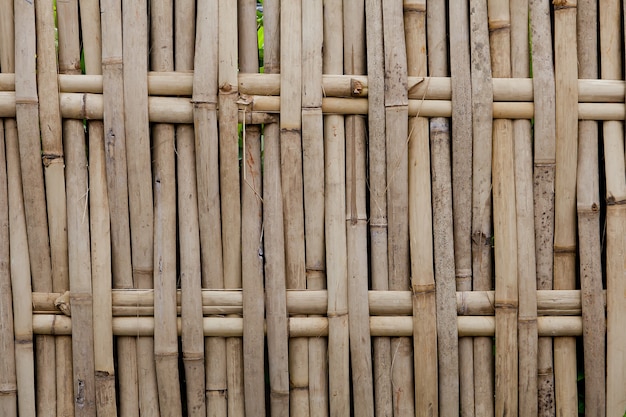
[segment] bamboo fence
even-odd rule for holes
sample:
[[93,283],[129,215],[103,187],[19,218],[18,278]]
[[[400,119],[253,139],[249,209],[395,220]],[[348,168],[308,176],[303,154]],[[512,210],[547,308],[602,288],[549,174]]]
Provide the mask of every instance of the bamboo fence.
[[0,0],[0,417],[277,416],[626,416],[626,267],[625,34],[626,9],[618,0],[461,0],[238,0],[64,0]]

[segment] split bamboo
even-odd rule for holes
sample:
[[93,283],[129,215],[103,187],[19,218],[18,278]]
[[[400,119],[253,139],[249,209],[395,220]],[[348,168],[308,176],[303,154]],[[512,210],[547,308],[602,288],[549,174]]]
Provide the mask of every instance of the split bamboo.
[[[583,334],[585,389],[585,414],[594,417],[604,417],[606,413],[606,319],[602,296],[603,285],[602,280],[600,221],[598,141],[598,123],[594,121],[579,121],[579,154],[577,170],[577,201],[579,256],[581,291],[584,295],[583,299]],[[578,31],[577,41],[579,49],[579,77],[598,78],[597,20],[598,12],[596,2],[581,0],[578,5],[577,23]]]
[[[366,23],[367,73],[370,81],[368,91],[368,144],[370,208],[369,227],[370,236],[371,278],[371,289],[385,291],[389,288],[388,274],[387,235],[386,166],[386,152],[384,92],[384,67],[382,5],[382,0],[365,0]],[[389,370],[391,365],[390,338],[372,338],[375,415],[392,415],[392,388]]]
[[[555,177],[555,218],[554,241],[554,289],[575,289],[576,271],[576,175],[578,132],[578,121],[572,116],[571,109],[575,104],[577,81],[577,53],[576,24],[577,6],[576,1],[563,0],[555,3],[554,19],[555,89],[556,168]],[[577,412],[576,357],[576,341],[572,338],[559,338],[554,341],[555,398],[557,415],[573,415]]]
[[[304,207],[306,282],[306,288],[310,290],[320,290],[326,288],[326,267],[324,233],[324,146],[323,135],[324,130],[322,110],[322,96],[324,92],[322,85],[323,65],[321,51],[323,47],[323,0],[302,2],[302,136]],[[309,346],[308,382],[309,396],[309,412],[312,417],[328,417],[328,395],[327,340],[323,338],[310,338],[308,342]],[[327,307],[321,313],[326,314]]]
[[[351,407],[350,401],[349,356],[349,334],[347,264],[347,241],[345,221],[346,208],[345,169],[345,132],[344,117],[337,115],[331,115],[324,118],[325,182],[325,232],[328,302],[327,316],[329,317],[328,346],[329,404],[330,415],[349,415]],[[343,12],[341,2],[324,0],[323,72],[330,74],[342,74],[344,66],[343,59]]]

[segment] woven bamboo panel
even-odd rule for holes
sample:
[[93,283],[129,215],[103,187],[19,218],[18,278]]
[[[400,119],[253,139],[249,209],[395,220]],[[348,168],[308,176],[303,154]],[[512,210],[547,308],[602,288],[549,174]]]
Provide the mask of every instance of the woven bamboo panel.
[[304,0],[0,0],[0,417],[294,416],[299,417],[356,416],[562,416],[621,417],[626,415],[626,272],[625,55],[624,10],[618,0]]

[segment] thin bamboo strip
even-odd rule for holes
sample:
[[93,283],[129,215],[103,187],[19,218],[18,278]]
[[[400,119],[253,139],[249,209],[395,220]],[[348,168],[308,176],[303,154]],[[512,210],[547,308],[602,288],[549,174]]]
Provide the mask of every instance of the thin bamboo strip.
[[[530,417],[537,416],[538,411],[537,360],[538,338],[537,329],[536,270],[533,195],[533,156],[530,120],[514,120],[513,125],[513,134],[515,158],[515,185],[517,220],[517,251],[518,255],[517,262],[519,303],[518,318],[518,352],[519,356],[518,407],[518,415]],[[511,76],[516,77],[529,77],[529,7],[528,0],[516,0],[510,4],[511,24]]]
[[[538,92],[534,100],[535,109],[534,122],[534,195],[537,289],[552,290],[553,272],[554,194],[555,160],[555,95],[552,38],[549,4],[535,0],[530,0],[530,24],[532,47],[533,79],[533,89]],[[555,412],[552,339],[540,338],[538,342],[538,415],[544,417],[553,416]]]
[[5,137],[7,168],[9,204],[9,243],[12,255],[9,259],[11,277],[13,313],[13,325],[15,340],[15,356],[17,391],[17,406],[19,416],[36,417],[35,378],[31,297],[32,293],[30,267],[24,204],[22,194],[23,192],[19,159],[19,149],[17,127],[14,120],[5,120]]
[[[433,257],[432,207],[431,203],[430,178],[429,122],[427,118],[419,117],[410,117],[409,123],[408,168],[408,205],[413,325],[414,372],[416,376],[414,388],[416,415],[439,415],[438,387],[437,334],[437,319]],[[426,3],[422,1],[404,3],[404,27],[407,49],[407,71],[409,75],[426,75],[427,68],[426,57]],[[446,379],[442,394],[449,398],[450,407],[458,412],[458,388],[450,393],[450,367],[446,365],[441,369]],[[449,340],[444,340],[445,354],[449,354]],[[442,415],[451,411],[443,406]],[[458,379],[458,361],[455,374]],[[453,368],[455,362],[450,362]]]
[[[366,0],[365,8],[367,29],[366,34],[367,62],[367,72],[369,77],[368,102],[368,141],[370,209],[369,225],[370,229],[371,289],[385,291],[389,288],[388,273],[387,237],[386,164],[386,153],[384,93],[384,63],[382,13],[382,0]],[[391,364],[390,338],[373,338],[373,348],[374,396],[375,416],[392,415],[392,391],[390,370]],[[324,86],[324,92],[329,91]]]
[[[581,290],[537,290],[537,315],[542,316],[582,315]],[[153,316],[154,294],[153,290],[116,290],[112,291],[112,309],[114,316]],[[412,315],[411,291],[370,290],[368,294],[370,315]],[[327,299],[328,295],[327,290],[291,290],[286,292],[287,310],[291,315],[323,315],[328,309]],[[243,301],[242,291],[205,290],[201,292],[204,316],[221,316],[227,314],[241,314]],[[458,315],[494,315],[494,291],[474,291],[456,292],[453,310]],[[32,294],[34,314],[60,314],[71,315],[71,310],[62,311],[58,299],[64,294],[56,293],[40,293],[36,292]],[[181,311],[182,295],[178,290],[177,295],[178,310],[179,316]],[[601,292],[601,306],[605,308],[605,293]]]
[[[197,30],[195,50],[194,79],[193,111],[195,140],[200,242],[201,248],[202,284],[203,288],[223,288],[223,271],[219,185],[219,166],[217,118],[218,49],[214,41],[218,35],[218,26],[216,21],[218,10],[217,2],[202,2],[197,5]],[[207,416],[222,416],[227,414],[226,385],[226,366],[225,362],[226,348],[224,339],[210,338],[205,340],[205,380]]]
[[[538,332],[540,336],[561,337],[574,337],[582,335],[582,321],[581,317],[562,316],[538,317]],[[401,317],[370,317],[370,332],[375,337],[412,337],[412,317],[405,316]],[[289,334],[291,338],[306,337],[326,337],[329,333],[329,318],[323,317],[300,317],[289,319]],[[148,337],[154,335],[154,319],[150,317],[120,317],[113,320],[113,331],[116,336],[134,336],[138,335]],[[243,318],[203,318],[203,329],[205,337],[241,337],[243,332]],[[493,337],[495,333],[495,317],[474,316],[476,317],[459,317],[457,324],[459,332],[459,337]],[[57,335],[71,335],[71,319],[67,317],[51,315],[36,315],[33,321],[33,329],[36,334]],[[178,324],[179,333],[182,326],[179,319]]]
[[[204,336],[202,331],[201,265],[198,205],[198,196],[195,145],[193,126],[178,126],[176,128],[176,142],[178,193],[178,211],[186,215],[178,217],[179,238],[180,278],[182,290],[182,330],[182,347],[186,392],[186,402],[188,415],[192,417],[206,417]],[[179,71],[193,71],[194,58],[195,20],[196,9],[194,1],[175,2],[175,68]]]
[[[455,31],[450,31],[450,69],[452,93],[452,187],[455,272],[457,290],[472,290],[472,282],[472,202],[473,139],[472,130],[472,99],[470,57],[469,1],[463,1],[449,8],[449,19],[450,27],[455,27]],[[461,338],[458,342],[459,384],[464,397],[465,408],[470,410],[474,394],[474,343],[472,339]],[[478,379],[477,384],[485,385],[485,380]],[[477,152],[484,152],[484,148],[478,148]],[[458,407],[457,401],[449,405]]]
[[[176,305],[177,267],[176,244],[177,246],[176,211],[175,133],[173,124],[158,124],[152,126],[153,159],[154,169],[153,183],[154,193],[154,241],[147,241],[154,244],[154,267],[155,309],[154,359],[156,367],[156,379],[158,391],[158,412],[170,415],[180,415],[182,411],[178,366],[178,342],[176,328]],[[173,0],[163,0],[151,3],[150,67],[154,70],[170,71],[174,69],[174,55]],[[140,352],[138,339],[138,361]]]
[[[349,345],[349,330],[347,274],[347,240],[345,224],[346,203],[345,176],[345,131],[344,118],[340,116],[328,116],[324,118],[325,182],[325,231],[328,301],[327,315],[329,319],[328,344],[329,405],[330,415],[350,415]],[[344,66],[343,61],[343,11],[341,2],[324,0],[323,73],[342,74]]]
[[[4,358],[0,365],[0,413],[8,417],[17,417],[17,390],[14,331],[10,262],[6,261],[10,259],[9,206],[8,194],[7,163],[5,151],[5,139],[4,122],[0,122],[0,254],[0,259],[6,260],[0,264],[0,326],[3,330],[0,334],[0,356]],[[4,58],[1,63],[5,63]]]
[[[600,207],[598,147],[598,123],[593,121],[579,122],[579,146],[580,150],[577,171],[577,205],[581,292],[585,295],[582,300],[585,391],[585,414],[594,417],[606,416],[606,322],[602,291],[602,277],[600,229]],[[578,59],[580,63],[579,76],[598,78],[597,22],[598,6],[596,2],[581,0],[578,5],[577,21],[579,54]]]
[[[326,288],[326,269],[324,231],[324,141],[318,139],[323,137],[322,95],[326,93],[322,86],[323,65],[321,52],[323,47],[323,0],[302,2],[302,16],[307,19],[302,26],[302,134],[305,236],[306,286],[308,290],[320,290]],[[323,338],[312,338],[308,340],[309,346],[309,412],[312,417],[328,417],[328,387],[327,340]],[[319,313],[325,314],[328,306]]]
[[[242,288],[241,266],[241,212],[240,195],[239,156],[238,140],[237,111],[238,86],[237,73],[238,52],[237,7],[236,2],[221,0],[218,2],[219,22],[218,54],[219,69],[218,73],[219,91],[218,97],[219,107],[219,119],[220,187],[221,193],[224,288]],[[226,340],[227,354],[228,413],[232,416],[244,416],[243,381],[243,347],[240,339],[232,339]]]
[[[31,263],[32,284],[35,291],[50,291],[52,287],[52,279],[51,260],[42,162],[39,123],[32,122],[39,120],[37,85],[35,10],[33,3],[19,2],[14,5],[15,30],[31,36],[15,36],[16,113],[19,141],[19,155],[22,173],[22,186],[30,192],[23,195],[28,239],[29,259]],[[36,362],[37,414],[43,416],[52,416],[56,414],[56,390],[55,386],[56,376],[55,343],[53,337],[36,337]]]
[[[124,121],[122,46],[121,32],[122,28],[121,0],[108,0],[102,2],[102,61],[104,113],[103,117],[105,158],[111,241],[111,255],[113,284],[115,288],[133,288],[129,226],[128,197],[127,181]],[[137,354],[136,339],[119,338],[117,347],[119,366],[120,414],[126,416],[139,416],[139,402],[137,366]],[[92,71],[100,72],[99,67],[92,65]],[[93,35],[90,40],[95,43]],[[93,60],[98,59],[92,56]]]
[[[410,285],[409,232],[407,227],[408,221],[408,159],[407,144],[409,136],[408,122],[407,70],[402,1],[386,2],[383,9],[385,72],[385,103],[388,225],[388,251],[389,289],[394,290],[407,289]],[[392,360],[391,371],[394,415],[407,416],[415,414],[414,395],[415,397],[413,352],[412,341],[407,338],[391,339]]]
[[[576,1],[563,0],[555,3],[554,19],[555,29],[555,83],[556,111],[555,118],[556,140],[555,207],[554,250],[554,289],[575,289],[576,264],[576,174],[578,131],[578,123],[570,111],[576,100],[577,58],[576,19],[577,12]],[[576,357],[576,343],[574,338],[562,338],[554,340],[554,359],[556,415],[573,415],[577,412]]]

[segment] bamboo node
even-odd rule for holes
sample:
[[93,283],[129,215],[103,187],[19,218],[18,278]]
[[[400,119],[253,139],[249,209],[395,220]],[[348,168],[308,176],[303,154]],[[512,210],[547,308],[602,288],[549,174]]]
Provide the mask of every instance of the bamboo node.
[[44,167],[48,167],[54,163],[63,163],[63,154],[44,153],[42,156]]
[[554,4],[556,10],[563,9],[572,8],[576,8],[577,6],[575,2],[574,3],[570,2],[567,0],[553,0],[553,6]]
[[54,303],[55,307],[60,310],[63,314],[69,317],[71,317],[70,295],[70,291],[66,291],[66,292],[57,298]]
[[412,292],[414,296],[423,294],[434,293],[435,291],[435,285],[434,283],[431,283],[427,284],[416,284],[412,285]]
[[555,245],[554,248],[554,252],[555,256],[562,255],[568,255],[575,254],[576,252],[576,246],[559,246]]
[[489,23],[489,32],[492,33],[499,31],[508,30],[510,30],[511,25],[509,20],[490,20]]
[[518,308],[518,303],[515,301],[510,301],[508,302],[495,302],[494,305],[495,309],[500,311],[505,310],[515,310],[515,312]]

